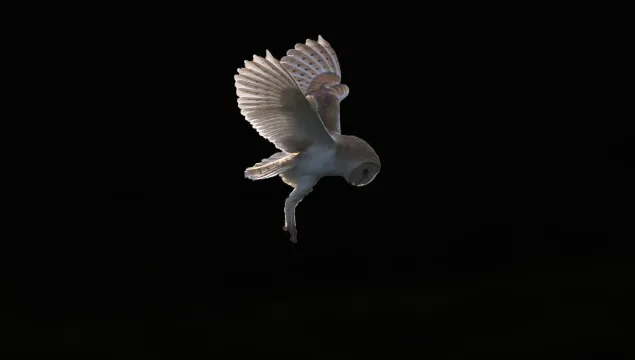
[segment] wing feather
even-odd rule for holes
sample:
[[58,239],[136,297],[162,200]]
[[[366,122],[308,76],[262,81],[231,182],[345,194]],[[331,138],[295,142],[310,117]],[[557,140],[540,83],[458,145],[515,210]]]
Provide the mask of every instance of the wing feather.
[[308,38],[304,44],[300,43],[296,44],[294,48],[287,51],[287,55],[281,58],[280,62],[297,83],[305,95],[314,95],[314,101],[317,105],[318,112],[327,129],[331,131],[341,132],[340,119],[340,102],[349,95],[349,89],[345,84],[341,84],[341,74],[340,65],[335,52],[329,43],[319,35],[317,42]]
[[314,143],[334,144],[334,141],[311,101],[307,99],[292,75],[267,51],[265,59],[254,54],[253,61],[245,61],[245,67],[240,69],[235,77],[235,84],[239,107],[242,115],[246,118],[259,134],[271,142],[279,149],[288,153],[296,153],[304,150]]

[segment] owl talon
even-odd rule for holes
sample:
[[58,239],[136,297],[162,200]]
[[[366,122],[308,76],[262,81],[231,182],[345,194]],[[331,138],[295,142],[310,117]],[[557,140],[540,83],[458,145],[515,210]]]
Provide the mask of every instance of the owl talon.
[[293,243],[297,243],[297,231],[295,227],[289,228],[287,226],[283,226],[283,230],[289,232],[290,236],[290,241]]

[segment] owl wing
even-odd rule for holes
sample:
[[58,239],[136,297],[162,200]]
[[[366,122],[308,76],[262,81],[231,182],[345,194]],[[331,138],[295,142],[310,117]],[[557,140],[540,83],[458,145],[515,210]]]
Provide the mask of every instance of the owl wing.
[[242,113],[259,134],[274,144],[278,149],[290,153],[296,153],[304,150],[313,143],[334,144],[334,140],[328,132],[317,111],[315,100],[306,97],[294,79],[280,63],[267,50],[265,58],[254,55],[253,61],[245,61],[245,67],[238,69],[238,75],[235,75],[235,84],[237,91],[239,107]]
[[339,62],[335,52],[329,43],[318,35],[318,42],[308,39],[305,44],[297,43],[294,49],[287,50],[287,55],[281,58],[281,63],[298,84],[305,95],[312,95],[318,104],[318,110],[327,129],[341,133],[340,118],[340,102],[349,94],[349,89],[345,84],[341,84],[341,71]]

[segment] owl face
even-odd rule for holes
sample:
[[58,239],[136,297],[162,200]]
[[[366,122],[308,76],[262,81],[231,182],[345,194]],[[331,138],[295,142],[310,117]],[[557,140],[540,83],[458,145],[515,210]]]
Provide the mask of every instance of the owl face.
[[380,171],[380,165],[376,163],[372,162],[365,162],[353,169],[347,179],[349,183],[355,186],[364,186],[372,182],[377,175]]
[[338,174],[346,179],[347,182],[355,186],[364,186],[372,182],[380,171],[381,163],[378,156],[372,147],[365,141],[355,136],[336,134],[337,148],[336,156],[338,165]]

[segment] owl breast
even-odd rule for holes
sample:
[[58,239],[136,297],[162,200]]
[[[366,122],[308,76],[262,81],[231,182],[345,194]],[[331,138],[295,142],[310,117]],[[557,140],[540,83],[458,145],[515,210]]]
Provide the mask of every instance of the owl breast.
[[299,155],[295,166],[289,175],[297,177],[298,176],[303,176],[307,175],[320,177],[334,174],[335,170],[335,148],[328,148],[315,146],[308,149]]

